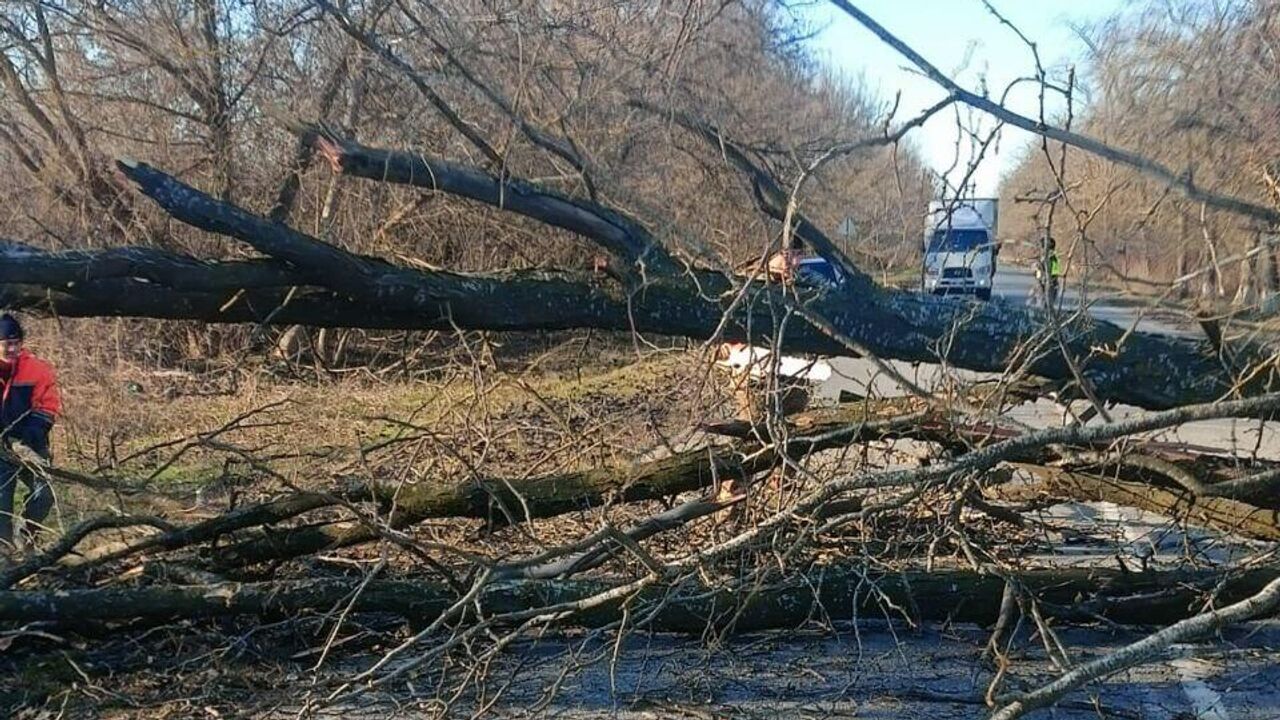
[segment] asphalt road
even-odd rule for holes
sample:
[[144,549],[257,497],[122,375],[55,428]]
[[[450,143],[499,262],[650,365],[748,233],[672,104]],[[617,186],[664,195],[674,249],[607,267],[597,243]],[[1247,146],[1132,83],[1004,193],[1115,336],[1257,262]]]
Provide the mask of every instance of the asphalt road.
[[[785,718],[846,718],[864,720],[936,720],[940,718],[985,718],[991,712],[982,701],[993,672],[983,654],[990,630],[967,625],[909,627],[905,622],[870,618],[853,625],[837,625],[834,632],[812,629],[781,633],[758,633],[705,642],[669,635],[634,635],[616,647],[606,639],[552,637],[516,643],[489,668],[491,683],[501,689],[490,698],[463,697],[453,709],[458,718],[485,702],[491,717],[642,720],[674,718],[740,718],[762,720]],[[1268,622],[1224,630],[1215,647],[1176,646],[1163,660],[1137,668],[1068,695],[1059,707],[1030,714],[1029,720],[1096,720],[1100,718],[1137,718],[1145,720],[1269,720],[1280,717],[1280,626]],[[359,720],[409,716],[416,704],[438,708],[436,679],[428,676],[412,683],[390,684],[306,717]],[[1041,684],[1058,675],[1027,622],[1014,640],[1005,692]],[[1140,637],[1140,632],[1119,629],[1063,627],[1056,630],[1075,662],[1089,661]],[[292,720],[299,716],[297,691],[280,710],[264,717]],[[562,676],[559,671],[586,657],[597,661]],[[345,673],[364,670],[380,653],[374,653]]]
[[[1280,459],[1280,424],[1269,422],[1220,420],[1187,424],[1176,430],[1158,435],[1162,439],[1226,451],[1251,450],[1256,442],[1261,456]],[[867,360],[853,358],[833,358],[828,361],[832,370],[831,378],[815,386],[815,398],[820,401],[835,401],[844,392],[883,397],[901,396],[909,392]],[[1155,316],[1142,303],[1113,295],[1099,294],[1085,297],[1085,305],[1092,317],[1128,328],[1135,325],[1139,331],[1175,336],[1194,337],[1200,332],[1198,328],[1166,315]],[[890,365],[912,382],[926,389],[940,388],[956,380],[969,381],[995,378],[994,374],[973,372],[923,363],[918,364],[890,361]],[[1026,304],[1035,280],[1032,272],[1023,267],[1006,265],[1000,268],[994,285],[992,302]],[[1061,424],[1065,417],[1064,408],[1048,399],[1015,407],[1008,415],[1033,427],[1047,427]],[[1067,278],[1060,307],[1063,311],[1073,311],[1081,307],[1081,293]],[[1136,408],[1120,406],[1111,410],[1113,417],[1119,419],[1140,413]],[[1083,410],[1085,403],[1078,402],[1075,409]],[[956,302],[968,301],[957,297]]]
[[[1198,331],[1195,327],[1164,315],[1157,316],[1137,301],[1112,294],[1098,292],[1085,297],[1089,313],[1095,318],[1128,328],[1136,323],[1138,330],[1169,335],[1192,336]],[[1026,267],[1002,265],[996,275],[993,291],[994,301],[1027,305],[1035,283],[1034,273]],[[1073,284],[1072,278],[1065,278],[1060,309],[1075,310],[1081,305],[1081,293],[1078,284]]]

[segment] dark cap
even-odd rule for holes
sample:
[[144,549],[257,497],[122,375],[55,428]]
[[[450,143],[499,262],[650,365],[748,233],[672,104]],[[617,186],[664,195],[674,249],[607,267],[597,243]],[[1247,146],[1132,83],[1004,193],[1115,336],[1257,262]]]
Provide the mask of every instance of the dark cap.
[[5,312],[0,318],[0,340],[22,340],[25,336],[21,325],[15,317]]

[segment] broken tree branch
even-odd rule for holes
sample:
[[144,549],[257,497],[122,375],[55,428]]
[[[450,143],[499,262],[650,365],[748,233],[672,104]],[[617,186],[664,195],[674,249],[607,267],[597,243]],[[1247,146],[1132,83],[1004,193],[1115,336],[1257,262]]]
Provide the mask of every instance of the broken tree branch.
[[[512,524],[574,512],[601,508],[613,503],[628,503],[670,497],[688,491],[709,489],[725,478],[747,479],[773,468],[779,460],[774,448],[750,447],[701,447],[624,468],[602,468],[531,478],[498,478],[388,486],[365,486],[343,493],[354,500],[374,499],[383,504],[388,526],[400,530],[430,518],[465,517]],[[369,542],[380,537],[380,529],[356,520],[326,525],[281,529],[263,537],[227,547],[218,553],[218,563],[225,567],[298,557],[318,551]],[[791,439],[785,448],[789,454],[803,454],[868,439],[910,432],[920,417],[914,414],[897,415],[905,403],[892,401],[882,403],[851,406],[819,414],[823,421],[808,426],[806,434]]]
[[1150,159],[1129,151],[1113,147],[1088,136],[1055,127],[1016,113],[987,98],[964,89],[926,60],[921,55],[847,0],[831,0],[832,4],[839,8],[906,58],[932,80],[945,89],[956,99],[1026,131],[1081,149],[1104,159],[1128,166],[1182,192],[1188,198],[1215,208],[1274,224],[1280,223],[1280,211],[1233,196],[1215,192],[1197,186],[1189,175],[1181,175]]
[[[304,278],[378,312],[364,314],[356,325],[505,330],[592,328],[768,343],[786,351],[839,355],[850,353],[845,344],[811,323],[791,323],[776,344],[770,337],[785,324],[770,308],[784,306],[783,289],[759,282],[750,286],[754,302],[735,303],[734,280],[713,271],[648,276],[642,289],[631,296],[568,274],[545,271],[475,275],[407,269],[345,251],[215,199],[141,163],[120,168],[176,218],[202,229],[234,237],[298,268]],[[1026,341],[1042,332],[1046,315],[1009,305],[964,303],[912,293],[875,288],[837,292],[805,290],[806,309],[876,357],[948,364],[973,370],[1000,372],[1026,353]],[[1063,347],[1035,355],[1028,371],[1046,378],[1069,380],[1075,376],[1063,353],[1077,357],[1081,375],[1091,382],[1098,398],[1154,409],[1208,401],[1234,393],[1252,395],[1267,391],[1274,382],[1271,374],[1259,371],[1240,384],[1203,343],[1125,330],[1080,314],[1062,327]],[[82,288],[0,285],[0,295],[26,306],[47,306],[52,292],[75,297],[62,303],[70,311],[94,315],[134,313],[158,317],[194,316],[217,321],[259,316],[260,312],[236,308],[236,293],[217,301],[209,295],[186,297],[161,288],[125,297],[111,299],[98,283]],[[1262,366],[1273,354],[1266,345],[1241,344],[1234,350],[1238,363]],[[313,307],[333,324],[340,309],[313,301]],[[406,153],[377,151],[397,164],[418,162]],[[290,292],[271,308],[293,303]],[[276,296],[259,290],[258,303]],[[297,312],[289,314],[289,324],[299,322]],[[413,182],[411,172],[397,179]]]
[[1066,498],[1077,502],[1104,501],[1144,510],[1193,524],[1247,537],[1272,541],[1280,541],[1280,518],[1275,510],[1261,508],[1231,499],[1212,497],[1198,497],[1187,491],[1179,492],[1147,484],[1125,481],[1087,473],[1019,463],[1012,467],[1040,477],[1043,482],[997,486],[990,491],[1002,499],[1017,501],[1035,500],[1046,496]]
[[1202,636],[1232,624],[1269,615],[1280,606],[1280,578],[1271,581],[1257,593],[1233,604],[1188,618],[1105,656],[1078,666],[1051,683],[1006,704],[991,716],[991,720],[1014,720],[1033,710],[1052,704],[1068,692],[1087,683],[1152,660],[1172,644]]

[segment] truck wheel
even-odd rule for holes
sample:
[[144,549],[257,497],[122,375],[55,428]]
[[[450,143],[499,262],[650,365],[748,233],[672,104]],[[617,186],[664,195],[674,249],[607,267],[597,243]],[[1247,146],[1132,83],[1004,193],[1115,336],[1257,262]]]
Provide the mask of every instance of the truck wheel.
[[976,289],[976,296],[979,300],[984,301],[990,301],[992,294],[992,290],[989,288]]

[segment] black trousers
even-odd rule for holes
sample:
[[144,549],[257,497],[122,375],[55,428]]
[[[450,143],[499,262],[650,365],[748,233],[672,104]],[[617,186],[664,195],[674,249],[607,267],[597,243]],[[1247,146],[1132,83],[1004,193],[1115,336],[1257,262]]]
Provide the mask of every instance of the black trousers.
[[[13,543],[13,535],[15,494],[19,480],[27,487],[29,492],[24,505],[23,514],[28,532],[34,533],[53,507],[54,499],[52,489],[43,477],[22,466],[0,459],[0,542]],[[23,422],[11,431],[3,435],[0,439],[6,449],[11,449],[14,441],[20,442],[46,461],[51,460],[48,439],[50,425],[40,422]]]

